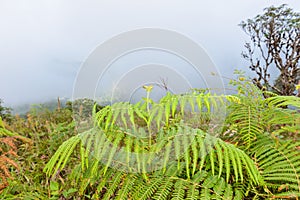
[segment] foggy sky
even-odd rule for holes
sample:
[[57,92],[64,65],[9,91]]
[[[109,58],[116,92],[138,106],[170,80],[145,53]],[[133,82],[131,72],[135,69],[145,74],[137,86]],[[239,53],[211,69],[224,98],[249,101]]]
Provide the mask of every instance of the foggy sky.
[[74,81],[81,64],[97,46],[117,34],[135,29],[149,27],[174,30],[191,38],[204,48],[224,76],[231,76],[234,69],[239,68],[247,71],[246,62],[241,58],[244,42],[249,40],[247,36],[238,25],[242,20],[253,17],[262,12],[265,7],[286,3],[296,11],[300,11],[300,0],[228,0],[224,1],[220,0],[191,0],[187,1],[171,0],[155,0],[151,1],[131,0],[94,0],[90,1],[68,0],[47,0],[43,1],[37,0],[0,0],[0,69],[1,73],[0,84],[0,98],[4,100],[6,105],[11,106],[23,103],[42,101],[46,99],[60,97],[71,97]]

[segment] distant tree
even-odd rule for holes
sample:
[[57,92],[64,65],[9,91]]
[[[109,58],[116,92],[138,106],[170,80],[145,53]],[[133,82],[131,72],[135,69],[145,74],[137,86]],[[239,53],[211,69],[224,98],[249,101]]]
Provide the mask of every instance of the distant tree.
[[[257,85],[261,89],[269,90],[281,95],[285,95],[289,96],[296,95],[296,86],[300,78],[299,60],[300,58],[300,13],[295,12],[284,4],[278,7],[272,6],[264,9],[264,13],[246,21],[242,21],[240,25],[249,36],[252,41],[245,44],[246,51],[242,53],[243,58],[244,58],[250,62],[249,68],[256,73],[257,77],[253,78],[253,83]],[[270,71],[274,72],[276,69],[279,74],[279,76],[273,84],[271,78]]]
[[67,101],[66,104],[66,108],[74,112],[72,113],[74,114],[87,117],[88,116],[90,116],[95,105],[96,103],[96,111],[102,110],[103,106],[101,106],[94,100],[87,98],[83,98],[81,99],[77,99],[73,101]]
[[0,101],[0,117],[4,120],[9,121],[11,118],[11,108],[5,107],[1,104],[3,104],[3,100],[1,98]]

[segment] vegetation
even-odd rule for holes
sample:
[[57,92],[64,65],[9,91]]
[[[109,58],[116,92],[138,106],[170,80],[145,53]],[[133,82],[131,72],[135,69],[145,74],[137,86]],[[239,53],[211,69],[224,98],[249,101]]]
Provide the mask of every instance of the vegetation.
[[[256,73],[257,77],[252,80],[259,88],[274,92],[281,95],[296,95],[295,91],[295,87],[300,81],[300,70],[299,66],[300,52],[300,13],[295,12],[290,8],[285,5],[282,5],[278,7],[273,6],[265,9],[265,11],[262,15],[258,15],[254,18],[243,21],[240,25],[245,32],[249,35],[251,42],[245,44],[246,50],[247,51],[242,54],[244,58],[248,60],[250,64],[249,68]],[[271,82],[271,70],[274,74],[275,69],[279,75],[274,84]],[[300,91],[297,95],[300,96]]]
[[[16,117],[10,125],[2,126],[2,150],[6,145],[8,151],[16,153],[0,154],[4,178],[2,182],[1,198],[6,199],[166,199],[278,199],[297,198],[300,194],[300,142],[298,142],[300,126],[300,103],[299,98],[291,96],[278,96],[269,92],[268,97],[241,74],[239,74],[238,81],[232,80],[232,84],[237,88],[237,94],[220,96],[197,90],[186,94],[178,95],[168,94],[158,102],[153,102],[149,97],[136,104],[118,103],[94,111],[93,116],[95,127],[84,132],[78,133],[72,120],[70,108],[62,108],[52,111],[42,109],[31,111],[26,119]],[[220,109],[226,108],[226,116],[216,116]],[[298,109],[286,109],[286,105],[291,105]]]
[[[62,106],[59,99],[57,108],[51,110],[45,106],[35,106],[23,117],[11,115],[10,109],[0,106],[0,199],[57,199],[61,200],[76,199],[130,199],[134,200],[165,199],[298,199],[300,195],[300,98],[290,92],[295,89],[296,72],[299,68],[298,63],[299,48],[289,46],[292,41],[299,42],[298,15],[285,6],[267,8],[265,14],[242,23],[242,27],[250,34],[254,47],[260,49],[262,54],[266,50],[261,44],[266,44],[268,55],[263,66],[259,60],[254,61],[252,46],[246,45],[252,69],[257,72],[259,78],[254,81],[246,77],[243,72],[236,71],[237,77],[229,81],[236,93],[229,95],[217,95],[209,92],[209,89],[194,89],[190,92],[176,95],[169,93],[156,103],[150,97],[152,86],[144,86],[147,96],[136,104],[121,102],[105,106],[99,106],[91,99],[79,99]],[[280,87],[269,82],[268,70],[270,66],[280,67],[281,76],[278,80]],[[291,64],[279,65],[277,43],[289,56],[292,51],[297,51],[296,58],[292,56],[290,61],[281,59]],[[278,34],[278,26],[287,27]],[[284,13],[288,18],[281,18]]]
[[[74,132],[74,124],[72,121],[72,112],[67,109],[63,109],[51,111],[45,108],[41,107],[32,110],[28,113],[26,118],[22,118],[18,116],[15,116],[10,124],[6,124],[6,129],[2,128],[1,137],[5,139],[11,137],[10,133],[14,133],[14,135],[17,139],[22,136],[24,142],[17,142],[14,149],[16,153],[14,161],[20,167],[16,168],[9,168],[9,171],[13,179],[8,180],[6,188],[2,190],[0,195],[1,199],[49,199],[49,181],[43,172],[44,165],[55,152],[61,143],[71,137]],[[18,133],[16,137],[14,132]],[[5,147],[1,144],[1,148]]]
[[[120,103],[109,106],[94,114],[96,128],[74,136],[63,143],[45,167],[45,172],[55,178],[58,172],[64,169],[73,150],[79,147],[80,162],[70,176],[77,184],[78,196],[87,196],[93,199],[197,199],[211,199],[296,198],[300,193],[300,160],[298,136],[300,115],[297,111],[285,109],[281,107],[289,104],[299,108],[300,100],[296,97],[275,96],[265,99],[261,91],[247,81],[238,82],[232,81],[239,88],[239,94],[231,96],[216,96],[209,93],[190,93],[182,95],[173,95],[169,94],[156,103],[149,99],[134,105],[127,103]],[[209,114],[211,109],[215,109],[226,104],[228,113],[225,122],[220,129],[219,139],[209,134],[206,124],[192,122],[214,119]],[[132,137],[132,133],[144,134],[144,137]],[[150,164],[154,168],[158,170],[149,171]],[[126,156],[133,152],[136,157]],[[160,163],[156,162],[156,158],[161,158]],[[124,148],[124,156],[119,150]],[[248,96],[254,97],[249,100]]]
[[9,121],[11,118],[11,109],[2,105],[3,103],[3,102],[0,98],[0,116],[1,118],[7,120],[5,121]]
[[1,152],[0,159],[0,190],[1,190],[8,186],[8,179],[13,177],[12,176],[10,170],[11,166],[17,169],[19,168],[18,164],[16,163],[14,159],[16,158],[17,154],[17,149],[16,144],[18,140],[23,142],[30,143],[30,140],[19,135],[15,133],[8,131],[5,127],[1,117],[0,118],[0,135],[2,136],[6,136],[0,138],[0,145],[1,143],[0,150],[0,154]]

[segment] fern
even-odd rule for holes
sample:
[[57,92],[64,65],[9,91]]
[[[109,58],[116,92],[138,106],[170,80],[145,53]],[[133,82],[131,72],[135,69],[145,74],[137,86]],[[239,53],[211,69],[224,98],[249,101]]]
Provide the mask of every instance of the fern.
[[226,122],[233,125],[235,130],[234,130],[238,135],[238,137],[242,139],[244,145],[248,148],[249,148],[252,142],[256,139],[257,135],[259,135],[263,133],[264,128],[263,121],[261,120],[263,116],[262,112],[263,108],[261,105],[255,103],[244,98],[240,98],[238,102],[236,99],[230,99],[232,104],[229,106],[230,112],[230,114]]
[[[262,92],[248,84],[244,89],[240,87],[240,95],[219,96],[208,93],[190,93],[179,95],[168,94],[158,102],[153,102],[150,98],[135,104],[123,102],[107,106],[98,112],[94,111],[93,116],[95,127],[69,139],[60,147],[47,164],[44,170],[48,175],[54,176],[58,171],[63,169],[72,153],[78,145],[80,152],[80,163],[76,169],[77,176],[72,176],[80,187],[79,196],[91,192],[94,199],[242,199],[249,196],[253,198],[280,198],[297,196],[300,192],[299,181],[300,160],[299,155],[299,143],[281,139],[282,134],[298,131],[299,113],[281,107],[288,105],[298,106],[298,100],[276,96],[265,99]],[[228,105],[226,125],[216,122],[218,118],[213,118],[213,113],[223,112]],[[244,95],[252,95],[254,99],[249,99]],[[218,128],[211,128],[211,124],[218,126]],[[229,138],[225,133],[231,133]],[[219,139],[215,135],[221,135]]]
[[128,198],[130,195],[131,197],[131,192],[135,184],[136,178],[134,175],[127,175],[125,181],[124,179],[124,183],[123,181],[121,186],[120,184],[121,189],[116,193],[116,198],[114,199],[118,200],[122,200]]
[[44,169],[44,172],[48,174],[48,175],[53,174],[53,175],[59,170],[63,169],[68,160],[73,152],[73,151],[77,144],[78,144],[82,141],[81,140],[79,136],[80,135],[76,135],[64,142],[59,148],[46,165]]
[[252,151],[260,171],[270,191],[276,194],[276,196],[286,196],[285,192],[288,191],[294,194],[300,195],[300,156],[298,148],[300,144],[299,142],[287,141],[283,141],[279,142],[267,136],[262,135],[253,145]]
[[174,185],[174,189],[172,194],[172,198],[170,199],[175,200],[179,200],[184,199],[186,192],[185,190],[186,186],[184,181],[182,180],[178,180]]
[[300,107],[300,101],[299,97],[293,96],[273,96],[275,97],[271,97],[267,99],[267,100],[269,104],[274,106],[277,107],[293,106],[299,109]]

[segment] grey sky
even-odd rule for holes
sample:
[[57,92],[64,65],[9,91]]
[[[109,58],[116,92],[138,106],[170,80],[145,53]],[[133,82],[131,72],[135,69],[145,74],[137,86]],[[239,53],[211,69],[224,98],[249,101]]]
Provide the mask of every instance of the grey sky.
[[134,29],[149,27],[168,29],[177,31],[191,38],[202,46],[210,56],[223,75],[231,76],[234,68],[243,68],[247,70],[245,63],[240,55],[244,43],[248,38],[237,25],[242,20],[252,17],[262,12],[262,9],[271,5],[279,5],[285,2],[296,11],[300,11],[300,0],[294,0],[228,0],[224,1],[220,0],[192,0],[188,1],[168,0],[160,1],[122,0],[100,0],[81,1],[75,0],[47,0],[43,1],[37,0],[0,0],[0,68],[1,72],[0,87],[0,98],[4,100],[7,105],[14,105],[27,102],[35,102],[49,98],[62,97],[71,97],[74,80],[81,64],[93,49],[109,38],[120,33]]

